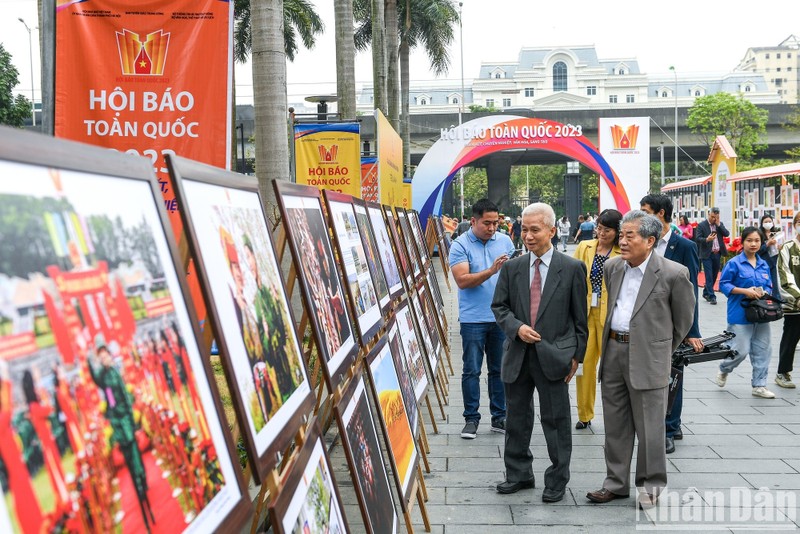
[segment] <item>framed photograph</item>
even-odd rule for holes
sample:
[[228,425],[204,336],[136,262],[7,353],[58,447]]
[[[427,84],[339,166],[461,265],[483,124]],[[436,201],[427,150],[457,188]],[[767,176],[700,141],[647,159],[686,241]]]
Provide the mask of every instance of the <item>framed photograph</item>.
[[800,211],[800,189],[793,189],[792,194],[792,200],[793,210],[795,213],[799,211]]
[[421,342],[418,336],[413,315],[409,307],[408,300],[404,300],[396,311],[394,326],[399,333],[407,368],[411,377],[415,397],[419,403],[426,394],[429,383]]
[[273,184],[297,274],[303,299],[316,340],[317,347],[322,358],[324,374],[330,391],[334,391],[354,362],[358,349],[344,290],[328,233],[328,227],[323,214],[319,189],[277,180]]
[[405,248],[411,263],[413,277],[415,281],[419,279],[422,274],[422,261],[420,258],[416,244],[414,243],[415,237],[412,231],[410,222],[405,209],[396,207],[395,211],[398,221],[398,226],[400,230],[399,235],[402,243]]
[[[329,219],[334,236],[334,242],[338,250],[344,272],[347,292],[355,314],[357,328],[362,344],[369,342],[377,333],[383,324],[381,303],[372,274],[368,259],[368,255],[362,242],[354,208],[352,203],[353,197],[324,189],[323,194],[325,200]],[[388,305],[388,289],[384,297]]]
[[440,255],[443,255],[445,265],[449,256],[450,242],[447,237],[442,218],[438,217],[432,217],[430,220],[434,221],[437,241],[440,251]]
[[361,199],[353,198],[352,201],[355,214],[356,223],[358,227],[370,272],[375,283],[375,287],[378,297],[381,310],[385,314],[388,310],[391,299],[388,282],[386,276],[377,240],[365,202]]
[[[421,306],[419,292],[409,295],[412,310],[419,336],[423,341],[423,345],[428,362],[428,365],[434,377],[438,366],[438,348],[434,343],[433,338],[433,334],[436,330],[435,325],[433,330],[429,330],[428,326],[423,316],[424,314]],[[418,284],[418,292],[420,287],[424,287],[424,285]]]
[[406,210],[406,212],[416,246],[417,251],[424,267],[430,263],[430,257],[426,237],[421,225],[417,211],[411,210]]
[[382,430],[399,494],[402,498],[403,511],[407,509],[419,458],[413,434],[403,400],[397,373],[386,337],[382,337],[367,357],[367,364],[373,396],[379,409]]
[[429,265],[427,273],[427,282],[428,286],[431,290],[435,306],[440,314],[444,314],[444,303],[437,276],[433,265]]
[[391,299],[397,299],[403,292],[403,286],[400,269],[392,246],[392,240],[380,205],[373,203],[366,203],[367,212],[370,220],[377,245],[380,258]]
[[372,534],[396,534],[399,520],[375,425],[372,416],[372,411],[368,402],[366,385],[362,376],[359,372],[350,383],[335,410],[343,446],[367,533]]
[[290,469],[282,488],[269,507],[270,518],[276,533],[283,534],[297,534],[318,533],[343,534],[349,531],[341,499],[325,444],[316,417],[309,426],[305,441]]
[[791,209],[793,205],[792,200],[792,185],[782,185],[780,188],[780,201],[782,209],[787,210]]
[[240,528],[252,511],[205,347],[201,343],[198,322],[160,189],[149,160],[14,129],[0,128],[0,175],[10,178],[0,183],[0,220],[5,221],[0,248],[0,451],[7,476],[4,493],[11,531],[40,532],[57,530],[134,532],[153,531],[176,532]]
[[775,191],[775,186],[771,187],[766,187],[763,189],[764,195],[764,208],[775,208],[775,200],[776,196]]
[[395,252],[401,268],[401,273],[404,278],[407,289],[413,286],[413,269],[408,254],[407,250],[400,234],[399,226],[399,222],[392,211],[391,207],[383,205],[383,210],[385,218]]
[[314,399],[295,322],[266,217],[263,211],[256,179],[175,156],[167,156],[167,163],[189,242],[190,251],[198,267],[198,274],[236,410],[240,417],[242,432],[258,484],[277,461],[277,453],[282,453],[312,410]]
[[387,330],[388,340],[392,356],[398,376],[401,391],[411,427],[415,438],[417,437],[418,405],[413,383],[405,356],[403,345],[399,330],[393,322]]
[[420,327],[429,331],[434,349],[434,352],[438,355],[443,348],[442,337],[444,335],[439,317],[430,291],[427,285],[423,283],[418,286],[417,291],[422,310],[422,314],[419,320]]

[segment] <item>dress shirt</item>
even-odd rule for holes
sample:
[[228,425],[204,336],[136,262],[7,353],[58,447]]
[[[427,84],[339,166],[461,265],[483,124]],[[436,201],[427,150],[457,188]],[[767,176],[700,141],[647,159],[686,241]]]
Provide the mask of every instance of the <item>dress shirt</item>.
[[[540,257],[541,261],[539,267],[539,271],[541,278],[541,288],[544,289],[549,268],[549,265],[552,260],[554,249],[552,245],[547,252]],[[536,254],[530,253],[530,259],[529,266],[530,272],[529,276],[530,284],[532,284],[534,277],[534,263],[537,258]]]
[[662,257],[664,257],[667,249],[668,243],[671,237],[672,233],[673,232],[669,231],[659,239],[656,244],[655,251]]
[[626,261],[624,277],[615,304],[610,326],[611,330],[619,332],[630,332],[630,321],[646,268],[650,259],[649,255],[638,267],[631,267]]

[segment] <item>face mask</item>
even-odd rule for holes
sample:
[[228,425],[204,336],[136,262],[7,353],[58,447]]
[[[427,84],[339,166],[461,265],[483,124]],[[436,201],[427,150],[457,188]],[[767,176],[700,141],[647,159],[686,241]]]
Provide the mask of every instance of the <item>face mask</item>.
[[763,222],[763,228],[766,230],[771,230],[773,227],[773,223],[769,222],[765,222],[764,224]]

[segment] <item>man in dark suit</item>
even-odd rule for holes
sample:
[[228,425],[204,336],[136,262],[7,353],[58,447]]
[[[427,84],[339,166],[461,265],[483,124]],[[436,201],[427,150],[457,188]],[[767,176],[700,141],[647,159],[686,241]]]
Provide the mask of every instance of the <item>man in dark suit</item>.
[[702,264],[705,280],[703,296],[710,304],[716,305],[717,301],[714,289],[714,285],[720,270],[721,259],[727,252],[723,238],[729,236],[729,231],[720,220],[720,211],[718,207],[711,207],[707,219],[700,222],[694,231],[694,239],[698,247],[699,258]]
[[662,224],[657,218],[638,209],[623,216],[619,240],[621,256],[609,259],[604,266],[604,277],[608,291],[608,313],[602,339],[602,354],[598,374],[602,386],[605,432],[605,455],[607,474],[601,489],[587,494],[589,501],[604,503],[629,496],[631,460],[635,437],[639,439],[635,483],[642,491],[639,502],[642,507],[653,506],[667,482],[666,456],[664,447],[666,400],[671,367],[671,355],[690,330],[693,318],[694,292],[687,268],[651,252],[662,232]]
[[[676,262],[686,267],[694,287],[695,299],[694,313],[692,326],[684,342],[690,344],[696,352],[701,352],[703,348],[698,322],[698,310],[697,297],[698,293],[697,276],[699,269],[699,262],[696,244],[672,231],[671,226],[673,207],[670,197],[663,194],[648,194],[640,202],[642,211],[656,216],[662,223],[661,236],[655,246],[655,252],[665,258]],[[675,440],[683,440],[683,435],[680,427],[682,408],[682,373],[684,369],[680,368],[676,392],[673,404],[666,417],[666,434],[665,445],[666,453],[671,455],[675,450]]]
[[526,207],[522,214],[522,239],[529,253],[507,262],[501,269],[491,308],[498,324],[506,336],[501,372],[506,391],[507,419],[504,457],[506,469],[506,480],[497,486],[497,492],[506,494],[535,486],[530,443],[534,420],[533,396],[534,388],[538,391],[542,425],[552,465],[545,472],[545,488],[542,495],[543,502],[557,502],[563,498],[569,478],[569,466],[572,448],[570,406],[568,385],[584,356],[588,337],[586,268],[583,263],[555,250],[550,241],[556,232],[554,211],[548,204],[536,203]]

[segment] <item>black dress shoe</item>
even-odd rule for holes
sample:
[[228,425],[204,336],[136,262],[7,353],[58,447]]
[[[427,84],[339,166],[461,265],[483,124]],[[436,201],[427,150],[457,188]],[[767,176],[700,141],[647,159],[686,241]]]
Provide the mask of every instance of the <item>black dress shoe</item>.
[[505,481],[497,485],[496,489],[498,493],[505,494],[512,494],[517,492],[522,489],[530,489],[535,487],[535,479],[531,479],[527,481],[512,482],[510,481]]
[[622,499],[630,497],[628,494],[622,495],[616,494],[605,488],[587,493],[586,498],[593,502],[602,504],[618,499]]
[[674,433],[673,438],[675,440],[682,440],[683,438],[683,434],[681,429],[680,428]]
[[666,454],[670,454],[674,452],[675,452],[675,448],[674,439],[673,437],[666,437],[665,444],[665,448]]
[[548,503],[553,503],[558,502],[562,500],[565,494],[566,488],[559,491],[549,488],[545,488],[542,495],[542,501]]
[[591,426],[591,421],[584,422],[582,421],[578,421],[575,426],[575,428],[579,430],[584,429]]

